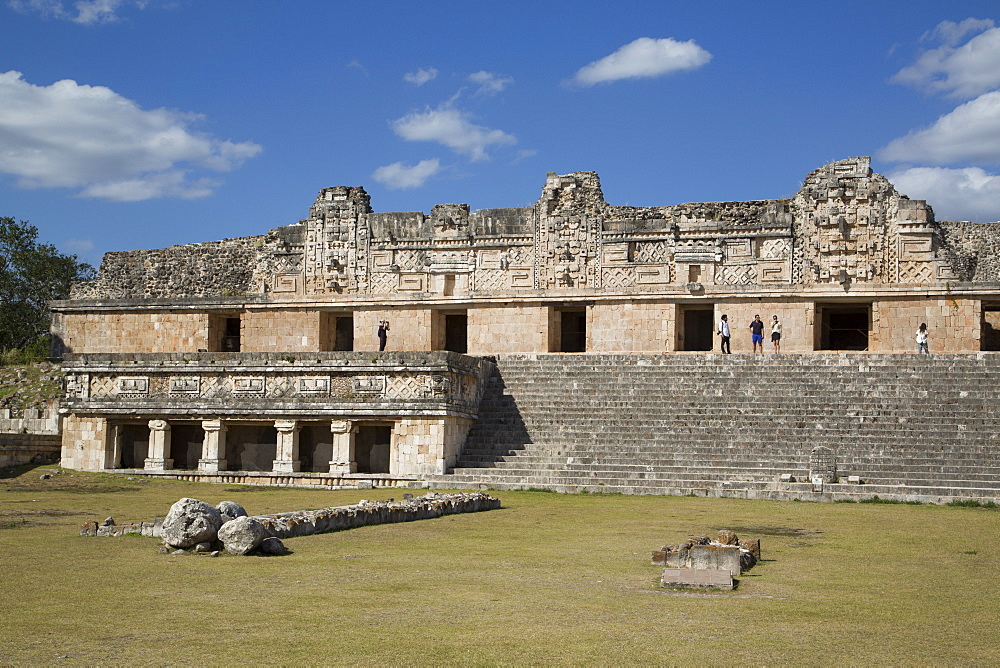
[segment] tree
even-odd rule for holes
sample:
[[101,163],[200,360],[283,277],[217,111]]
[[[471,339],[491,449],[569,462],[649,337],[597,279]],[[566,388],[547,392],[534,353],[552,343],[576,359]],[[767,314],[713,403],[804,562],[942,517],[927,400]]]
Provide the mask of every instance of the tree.
[[77,256],[60,254],[53,245],[37,242],[38,229],[24,221],[18,222],[9,217],[0,217],[0,350],[21,349],[37,342],[48,333],[51,321],[48,301],[68,298],[72,282],[91,280],[94,275],[94,267],[78,260]]

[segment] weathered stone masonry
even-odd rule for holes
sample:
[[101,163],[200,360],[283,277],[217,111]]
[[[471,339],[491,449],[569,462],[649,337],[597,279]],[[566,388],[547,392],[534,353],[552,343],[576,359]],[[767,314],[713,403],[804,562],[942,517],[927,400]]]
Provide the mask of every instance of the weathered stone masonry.
[[[547,175],[540,199],[530,207],[472,210],[465,204],[439,204],[429,212],[375,212],[363,187],[321,189],[305,220],[257,236],[105,256],[97,281],[75,286],[71,299],[53,304],[55,354],[65,355],[70,379],[63,455],[66,465],[90,469],[127,468],[270,472],[283,475],[324,471],[348,476],[369,471],[404,477],[445,470],[454,459],[477,408],[469,393],[483,377],[477,361],[457,355],[426,358],[430,350],[477,355],[549,352],[657,353],[708,351],[716,345],[715,324],[724,312],[733,326],[732,351],[750,352],[745,327],[755,314],[778,314],[783,324],[782,351],[857,350],[909,353],[917,325],[929,322],[935,349],[962,352],[1000,349],[1000,268],[996,224],[938,223],[926,202],[905,198],[863,158],[850,158],[816,169],[792,199],[638,207],[609,205],[595,172]],[[402,352],[394,364],[377,351],[376,327],[382,318],[391,321],[388,350]],[[348,442],[359,443],[368,460],[360,463]]]

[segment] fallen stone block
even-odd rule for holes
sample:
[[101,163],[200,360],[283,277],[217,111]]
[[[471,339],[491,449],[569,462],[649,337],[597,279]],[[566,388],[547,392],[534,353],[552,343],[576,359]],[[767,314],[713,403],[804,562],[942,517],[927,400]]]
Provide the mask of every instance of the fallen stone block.
[[726,590],[732,590],[734,586],[732,574],[728,571],[709,569],[665,568],[661,580],[661,586],[669,588],[712,588]]

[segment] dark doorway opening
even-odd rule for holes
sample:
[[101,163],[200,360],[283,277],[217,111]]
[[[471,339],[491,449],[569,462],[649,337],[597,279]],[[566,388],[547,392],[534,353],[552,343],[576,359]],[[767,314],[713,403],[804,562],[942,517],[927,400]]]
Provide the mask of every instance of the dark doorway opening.
[[559,312],[560,318],[560,343],[559,352],[572,353],[579,353],[586,352],[587,331],[586,326],[586,309],[564,310]]
[[707,306],[691,307],[683,308],[681,314],[683,322],[682,334],[683,338],[679,347],[683,351],[711,351],[714,347],[714,306]]
[[302,426],[299,431],[299,452],[300,470],[304,472],[328,472],[330,468],[330,462],[332,458],[333,438],[329,425],[307,425]]
[[338,351],[354,351],[354,320],[352,316],[341,316],[336,318],[335,337],[335,345],[334,349]]
[[871,317],[870,313],[871,309],[869,305],[834,306],[824,305],[821,307],[821,327],[820,350],[849,351],[864,351],[868,349]]
[[468,349],[468,318],[466,313],[459,314],[445,314],[445,350],[461,353],[466,353]]
[[118,425],[118,435],[120,451],[120,458],[119,467],[125,469],[140,469],[145,467],[145,460],[148,456],[149,441],[150,433],[147,425],[131,424]]
[[389,473],[390,452],[392,427],[381,425],[377,426],[360,426],[355,436],[355,457],[358,473]]
[[239,315],[227,314],[214,314],[209,317],[209,324],[208,351],[213,352],[239,352],[241,343],[240,330],[241,319]]
[[229,470],[258,471],[272,471],[277,453],[277,432],[274,426],[260,425],[229,425],[226,442],[226,457]]
[[981,350],[986,351],[1000,351],[1000,303],[991,303],[983,302],[982,311]]
[[201,426],[196,424],[172,424],[170,434],[170,456],[173,460],[173,468],[184,470],[197,470],[202,451],[202,447],[204,439],[204,432]]

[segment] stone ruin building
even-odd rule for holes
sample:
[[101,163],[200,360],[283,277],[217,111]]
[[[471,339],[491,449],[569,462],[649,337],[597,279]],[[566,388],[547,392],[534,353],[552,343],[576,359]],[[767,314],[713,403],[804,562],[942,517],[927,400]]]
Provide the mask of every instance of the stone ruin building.
[[[75,286],[70,299],[53,303],[53,355],[63,358],[67,381],[64,410],[62,465],[85,470],[142,470],[198,479],[313,484],[425,484],[455,471],[480,414],[484,393],[511,398],[497,382],[497,364],[507,358],[536,359],[567,352],[664,364],[675,353],[703,353],[717,347],[716,324],[724,312],[733,326],[732,352],[750,353],[747,321],[779,314],[783,324],[782,352],[822,359],[827,352],[862,351],[870,356],[914,352],[913,334],[922,321],[932,325],[932,352],[975,353],[1000,349],[1000,260],[997,224],[939,222],[927,202],[909,199],[859,156],[813,170],[793,199],[617,207],[606,202],[597,173],[548,174],[537,203],[529,207],[471,210],[467,204],[442,204],[423,212],[375,212],[363,187],[322,188],[304,220],[254,236],[152,250],[106,253],[96,281]],[[390,321],[388,351],[379,354],[375,331],[380,320]]]

